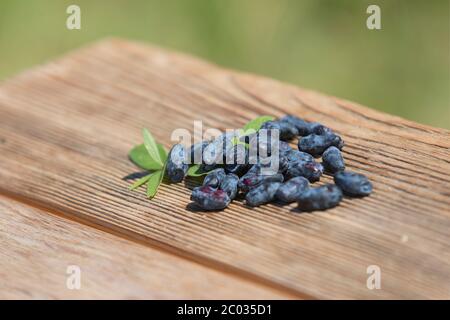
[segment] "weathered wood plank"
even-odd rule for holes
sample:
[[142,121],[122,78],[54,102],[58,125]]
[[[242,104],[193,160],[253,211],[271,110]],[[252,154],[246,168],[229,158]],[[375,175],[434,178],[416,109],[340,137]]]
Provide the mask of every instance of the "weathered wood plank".
[[[0,294],[0,299],[213,299],[232,299],[236,298],[249,299],[288,299],[292,296],[238,277],[212,269],[176,256],[78,223],[40,209],[31,207],[0,195]],[[80,266],[81,274],[80,289],[68,289],[66,283],[68,278],[67,267],[72,265]]]
[[[308,297],[333,298],[450,298],[450,193],[450,134],[446,130],[432,128],[380,113],[349,102],[266,79],[225,70],[189,57],[129,42],[111,40],[81,50],[62,59],[21,75],[3,84],[0,90],[0,191],[20,197],[137,238],[172,249],[184,254],[265,280]],[[234,128],[261,114],[281,115],[291,112],[309,120],[319,121],[335,129],[347,143],[344,154],[349,168],[367,174],[374,183],[375,191],[371,197],[360,199],[346,199],[341,206],[326,212],[303,214],[292,213],[290,205],[282,208],[272,205],[250,210],[236,202],[222,213],[203,214],[188,211],[189,191],[183,184],[164,186],[153,201],[146,200],[143,193],[129,193],[123,177],[137,169],[125,157],[130,147],[141,142],[140,129],[145,126],[166,146],[170,145],[170,134],[174,128],[192,129],[193,120],[202,120],[205,127]],[[366,286],[366,267],[377,264],[382,270],[382,290],[368,290]]]

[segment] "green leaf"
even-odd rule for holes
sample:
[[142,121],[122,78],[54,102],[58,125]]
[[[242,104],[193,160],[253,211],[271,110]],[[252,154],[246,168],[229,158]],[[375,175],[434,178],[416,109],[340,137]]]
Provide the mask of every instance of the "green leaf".
[[159,149],[153,137],[147,129],[143,129],[144,144],[147,150],[150,157],[154,163],[159,164],[159,168],[163,168],[163,162],[161,158]]
[[249,148],[249,144],[244,142],[244,141],[239,140],[241,139],[240,138],[246,135],[244,134],[238,137],[233,137],[232,140],[232,144],[233,146],[241,144],[245,146],[244,147],[248,149]]
[[266,116],[261,116],[249,122],[244,126],[243,131],[246,133],[251,129],[258,131],[265,122],[271,121],[275,119],[273,116],[264,115]]
[[205,175],[209,173],[209,171],[203,171],[201,165],[199,164],[194,164],[189,168],[187,172],[187,176],[193,177],[197,177]]
[[144,144],[140,144],[132,148],[129,154],[130,159],[138,166],[144,169],[149,170],[156,170],[161,169],[161,165],[153,161],[150,156]]
[[240,131],[240,135],[239,138],[246,136],[247,136],[257,133],[257,131],[260,129],[256,130],[252,128],[250,128],[244,131],[245,130],[242,130]]
[[139,179],[132,184],[129,188],[129,190],[133,190],[137,188],[147,182],[150,178],[152,174],[149,174]]
[[159,154],[162,161],[164,163],[166,162],[168,154],[167,153],[167,152],[162,144],[157,144]]
[[242,137],[241,132],[239,132],[239,136],[236,136],[232,137],[231,142],[233,146],[239,144],[243,142],[240,141],[240,137]]
[[164,170],[158,170],[150,175],[147,185],[147,194],[148,198],[153,198],[156,194],[159,186],[163,178],[164,174]]

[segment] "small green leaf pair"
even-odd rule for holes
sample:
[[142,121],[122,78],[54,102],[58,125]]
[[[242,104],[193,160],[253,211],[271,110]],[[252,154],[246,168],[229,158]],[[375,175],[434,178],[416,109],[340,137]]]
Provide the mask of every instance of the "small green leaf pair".
[[144,144],[136,145],[129,153],[130,159],[137,165],[143,169],[151,171],[151,173],[139,179],[130,186],[129,189],[133,190],[146,183],[147,183],[147,196],[152,199],[156,194],[159,186],[163,179],[165,171],[167,159],[167,152],[161,144],[157,144],[153,137],[147,129],[143,129]]

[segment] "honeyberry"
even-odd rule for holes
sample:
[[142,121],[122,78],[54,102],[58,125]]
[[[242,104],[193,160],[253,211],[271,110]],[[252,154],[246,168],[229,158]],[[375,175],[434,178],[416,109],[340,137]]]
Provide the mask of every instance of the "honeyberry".
[[169,153],[166,168],[166,172],[171,182],[175,183],[180,182],[184,179],[188,169],[187,158],[187,154],[185,148],[180,144],[175,144],[171,149]]
[[288,161],[314,161],[314,157],[309,154],[308,153],[297,150],[291,150],[285,153],[285,154],[287,157]]
[[325,169],[329,172],[333,174],[339,171],[343,171],[345,169],[345,165],[343,157],[340,150],[334,146],[331,146],[325,150],[322,156],[322,162]]
[[321,135],[328,134],[332,133],[332,130],[329,128],[317,122],[312,122],[310,123],[309,124],[309,132],[310,134],[314,134]]
[[316,157],[320,156],[328,147],[333,146],[338,147],[336,148],[342,149],[343,145],[343,140],[337,135],[333,133],[329,133],[321,135],[313,134],[303,137],[299,140],[298,147],[300,151],[306,152]]
[[226,173],[243,174],[249,166],[248,163],[249,162],[248,151],[243,144],[238,144],[233,147],[227,151],[225,169]]
[[279,120],[281,121],[288,122],[292,124],[297,130],[297,135],[302,136],[308,135],[312,132],[310,132],[310,127],[309,123],[295,116],[291,115],[286,115]]
[[309,188],[309,183],[307,179],[303,177],[295,177],[283,183],[278,189],[275,195],[277,199],[283,202],[290,203],[296,201],[301,194]]
[[253,207],[261,205],[269,202],[273,200],[278,189],[282,184],[279,182],[273,182],[265,181],[256,187],[250,190],[246,195],[246,204]]
[[220,185],[220,189],[227,193],[231,200],[235,198],[238,191],[238,187],[239,177],[235,174],[227,174],[225,178],[222,181]]
[[298,161],[293,161],[289,162],[288,167],[285,173],[286,178],[289,179],[300,176],[304,177],[311,182],[319,181],[321,176],[323,172],[323,168],[322,164],[312,161],[296,160]]
[[297,136],[298,135],[298,131],[296,127],[291,123],[287,121],[280,121],[278,122],[280,129],[279,128],[280,131],[279,136],[281,140],[291,140]]
[[264,122],[261,126],[261,129],[272,130],[270,129],[280,130],[280,125],[278,121],[266,121],[268,122]]
[[213,188],[210,186],[201,186],[193,189],[191,196],[191,200],[193,200],[198,206],[207,211],[224,209],[226,207],[230,204],[231,200],[227,193],[222,190]]
[[281,154],[289,151],[292,150],[292,147],[289,145],[290,144],[284,141],[280,141],[279,144],[279,154]]
[[306,162],[315,162],[314,158],[310,155],[306,153],[296,150],[291,149],[285,152],[279,154],[279,166],[280,170],[278,170],[284,174],[286,174],[290,166],[291,164],[291,167],[294,162],[301,162],[299,161]]
[[206,186],[210,186],[213,188],[218,188],[224,179],[226,175],[225,170],[222,168],[218,168],[208,173],[205,177],[203,181],[203,185]]
[[343,195],[341,189],[337,186],[333,184],[328,184],[323,186],[315,188],[309,188],[304,192],[300,194],[297,200],[298,202],[298,208],[303,211],[325,210],[333,207],[337,206],[342,199]]
[[263,174],[262,166],[259,164],[254,164],[251,168],[246,174],[241,177],[238,184],[241,191],[245,193],[254,188],[260,184],[264,182],[283,182],[284,178],[282,174],[277,173],[269,174]]
[[360,196],[366,196],[371,193],[373,188],[371,183],[366,176],[354,172],[348,171],[343,171],[335,174],[334,176],[334,180],[337,186],[339,186],[346,195],[357,197]]

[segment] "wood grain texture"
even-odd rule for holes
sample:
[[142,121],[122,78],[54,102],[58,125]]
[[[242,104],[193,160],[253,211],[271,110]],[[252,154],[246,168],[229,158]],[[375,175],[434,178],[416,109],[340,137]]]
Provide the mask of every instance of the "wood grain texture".
[[[288,299],[292,296],[204,266],[141,244],[133,242],[24,204],[0,195],[0,279],[0,299],[213,299],[249,299],[253,298],[268,299]],[[77,290],[68,290],[66,283],[68,276],[66,268],[71,265],[79,266],[81,271],[81,288]]]
[[[170,250],[199,261],[227,268],[233,272],[278,286],[301,297],[318,298],[450,298],[450,131],[429,127],[377,112],[350,102],[263,78],[226,70],[191,57],[135,43],[118,40],[107,40],[20,75],[4,83],[0,89],[0,192],[21,198]],[[146,126],[162,144],[171,146],[170,134],[176,127],[192,130],[193,120],[202,120],[204,126],[223,129],[240,127],[249,120],[263,114],[281,115],[291,113],[309,120],[319,121],[336,130],[346,141],[344,153],[349,168],[367,175],[374,183],[374,195],[361,199],[345,199],[340,206],[331,210],[309,214],[296,214],[293,206],[279,207],[273,204],[251,210],[236,202],[222,212],[204,214],[187,210],[190,191],[184,184],[164,185],[154,200],[146,200],[143,191],[131,193],[122,177],[138,170],[127,158],[128,149],[142,141],[140,130]],[[382,272],[382,290],[368,290],[366,286],[368,265],[378,265]],[[196,183],[188,181],[187,187]]]

